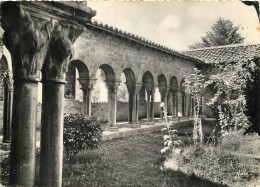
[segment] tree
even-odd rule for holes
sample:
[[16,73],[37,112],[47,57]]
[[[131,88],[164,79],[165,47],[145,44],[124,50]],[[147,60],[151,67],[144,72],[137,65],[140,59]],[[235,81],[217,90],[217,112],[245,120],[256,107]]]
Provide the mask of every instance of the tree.
[[195,42],[193,45],[189,46],[191,50],[192,49],[193,49],[205,47],[218,46],[224,45],[235,44],[243,43],[245,38],[241,36],[239,32],[238,32],[240,28],[240,25],[234,26],[234,23],[230,20],[226,20],[223,18],[219,18],[212,26],[210,31],[206,32],[206,36],[205,36],[201,38],[202,42]]
[[196,68],[194,68],[194,73],[189,76],[187,76],[186,75],[184,84],[185,92],[187,92],[187,94],[191,94],[191,96],[195,99],[194,114],[194,127],[193,134],[194,144],[197,145],[198,141],[201,143],[203,142],[203,137],[201,120],[199,116],[200,110],[200,106],[203,90],[204,92],[205,86],[205,77],[201,72],[201,71]]
[[253,60],[244,60],[242,59],[236,62],[231,63],[215,64],[216,68],[217,69],[222,71],[216,75],[211,75],[209,79],[206,84],[213,84],[216,89],[216,92],[214,96],[207,105],[213,106],[213,105],[217,106],[219,115],[219,123],[221,127],[221,134],[226,135],[230,132],[240,132],[244,133],[251,125],[248,114],[247,113],[248,107],[253,107],[255,111],[257,107],[250,106],[247,99],[247,95],[248,85],[253,82],[258,80],[255,78],[259,72],[259,68],[257,64],[259,59],[257,58]]

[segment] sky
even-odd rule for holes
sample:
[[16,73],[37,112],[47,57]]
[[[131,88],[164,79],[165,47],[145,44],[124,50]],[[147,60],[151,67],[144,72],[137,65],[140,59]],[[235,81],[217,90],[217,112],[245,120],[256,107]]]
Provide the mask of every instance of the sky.
[[118,1],[89,1],[88,6],[97,11],[97,15],[93,19],[97,20],[109,25],[114,26],[126,31],[143,37],[163,45],[179,51],[187,50],[189,46],[195,42],[200,41],[207,31],[209,31],[213,23],[220,17],[231,20],[237,25],[241,25],[240,34],[246,38],[245,43],[260,43],[260,28],[258,18],[254,7],[245,5],[239,1],[205,1],[201,2],[187,1],[148,1],[134,2],[126,1],[122,2]]

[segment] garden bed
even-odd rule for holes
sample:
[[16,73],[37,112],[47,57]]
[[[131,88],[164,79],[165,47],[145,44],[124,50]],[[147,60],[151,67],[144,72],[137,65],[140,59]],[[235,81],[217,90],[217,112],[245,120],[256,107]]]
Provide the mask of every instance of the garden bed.
[[259,157],[260,153],[260,140],[259,136],[255,134],[256,135],[250,135],[245,136],[241,135],[230,135],[224,138],[221,145],[216,147],[210,145],[190,146],[183,148],[181,154],[174,153],[165,161],[164,166],[165,169],[169,169],[186,173],[188,175],[195,175],[204,179],[206,179],[216,183],[222,184],[234,187],[248,186],[253,187],[259,186],[260,182],[260,161]]
[[162,133],[152,133],[149,134],[104,142],[99,149],[90,151],[91,150],[82,151],[69,163],[64,163],[63,178],[63,185],[66,186],[168,186],[185,187],[196,186],[200,187],[205,186],[220,186],[206,180],[202,180],[195,176],[188,176],[179,171],[161,170],[165,159],[165,157],[159,153],[163,143]]

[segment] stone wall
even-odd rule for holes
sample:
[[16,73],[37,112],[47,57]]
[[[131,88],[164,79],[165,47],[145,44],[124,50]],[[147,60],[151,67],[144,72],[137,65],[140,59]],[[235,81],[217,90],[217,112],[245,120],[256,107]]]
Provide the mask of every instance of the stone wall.
[[[108,107],[107,102],[93,102],[92,105],[92,112],[93,116],[96,116],[101,120],[106,122],[108,117]],[[64,106],[64,113],[68,114],[71,113],[81,113],[82,103],[82,102],[75,100],[73,100],[65,99]],[[127,121],[128,119],[128,103],[126,102],[117,102],[117,121]],[[143,119],[146,118],[146,102],[141,102],[140,101],[138,111],[139,109],[139,119]],[[37,126],[40,127],[41,121],[41,103],[38,103],[37,110]],[[159,117],[160,115],[160,103],[156,101],[154,107],[155,105],[154,111],[155,117]],[[2,113],[3,103],[1,100],[0,105],[0,117],[2,117]],[[2,125],[2,121],[1,119],[0,125]]]

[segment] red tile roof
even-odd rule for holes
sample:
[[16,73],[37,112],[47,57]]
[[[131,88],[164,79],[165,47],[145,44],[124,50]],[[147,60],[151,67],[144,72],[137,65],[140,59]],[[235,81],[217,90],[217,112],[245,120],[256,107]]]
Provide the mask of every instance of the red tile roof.
[[235,45],[230,45],[214,47],[202,48],[191,50],[183,51],[184,54],[194,58],[196,58],[207,63],[216,63],[237,61],[243,59],[252,59],[256,57],[260,57],[260,44],[233,44]]

